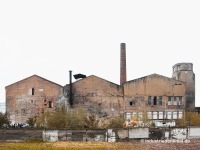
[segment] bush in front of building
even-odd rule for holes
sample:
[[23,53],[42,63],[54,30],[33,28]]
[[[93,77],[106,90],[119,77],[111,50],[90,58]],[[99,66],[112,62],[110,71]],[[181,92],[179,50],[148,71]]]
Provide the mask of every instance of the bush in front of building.
[[64,105],[60,107],[59,107],[56,112],[47,112],[43,115],[38,118],[36,122],[36,126],[39,128],[58,129],[94,129],[98,128],[98,121],[95,115],[87,115],[86,111],[83,109],[73,109],[67,110],[67,109]]
[[10,122],[8,114],[6,112],[5,114],[0,112],[0,125],[1,129],[3,127],[8,127],[10,124]]
[[184,127],[189,126],[200,126],[200,114],[199,114],[195,112],[186,111],[183,118],[179,121],[181,122],[179,122],[180,126]]
[[124,117],[122,116],[119,117],[111,118],[106,119],[104,122],[103,128],[124,128],[125,126],[125,121],[126,121]]

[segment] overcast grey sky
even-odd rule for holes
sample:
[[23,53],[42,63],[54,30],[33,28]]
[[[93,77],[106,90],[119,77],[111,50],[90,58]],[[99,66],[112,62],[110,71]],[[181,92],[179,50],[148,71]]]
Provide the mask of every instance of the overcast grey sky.
[[5,102],[5,86],[13,83],[30,76],[36,74],[59,84],[64,85],[69,83],[69,75],[68,71],[72,70],[73,74],[82,73],[88,76],[92,74],[113,82],[119,84],[120,61],[120,42],[126,43],[127,63],[127,79],[131,80],[155,73],[169,77],[172,75],[172,66],[177,63],[184,62],[189,62],[193,63],[196,76],[196,105],[200,107],[200,94],[198,93],[200,86],[200,60],[198,55],[200,48],[200,0],[194,0],[120,0],[57,0],[36,0],[32,1],[28,0],[0,0],[0,7],[0,102]]

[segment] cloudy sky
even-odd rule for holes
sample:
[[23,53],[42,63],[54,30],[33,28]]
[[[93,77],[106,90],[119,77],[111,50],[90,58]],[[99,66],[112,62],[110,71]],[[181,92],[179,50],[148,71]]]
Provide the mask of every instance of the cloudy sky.
[[[155,73],[169,77],[172,75],[172,66],[177,63],[184,62],[189,62],[193,63],[196,76],[196,91],[200,88],[200,59],[199,55],[200,45],[200,0],[100,0],[36,0],[32,1],[28,0],[0,0],[0,102],[5,102],[5,86],[13,83],[30,76],[36,74],[59,84],[64,85],[69,83],[69,70],[73,70],[73,74],[82,73],[86,75],[95,75],[103,78],[115,83],[119,84],[119,73],[120,43],[126,43],[127,51],[127,79],[131,80]],[[196,105],[200,107],[200,94],[196,92]]]

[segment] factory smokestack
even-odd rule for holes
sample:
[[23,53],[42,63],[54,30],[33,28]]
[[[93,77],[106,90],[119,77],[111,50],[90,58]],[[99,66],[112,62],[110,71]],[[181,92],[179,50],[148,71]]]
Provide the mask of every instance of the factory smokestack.
[[73,103],[72,92],[72,71],[70,69],[69,74],[69,87],[70,85],[69,94],[69,102],[72,108]]
[[126,82],[126,47],[125,43],[121,43],[120,48],[120,85],[121,85]]

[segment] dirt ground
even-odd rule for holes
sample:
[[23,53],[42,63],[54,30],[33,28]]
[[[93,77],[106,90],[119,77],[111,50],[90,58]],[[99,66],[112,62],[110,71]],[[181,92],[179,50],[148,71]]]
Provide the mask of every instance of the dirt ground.
[[167,142],[165,141],[155,141],[135,142],[112,142],[114,143],[108,142],[22,142],[14,143],[4,142],[0,142],[0,150],[50,150],[200,150],[200,139],[198,140],[191,140],[190,142],[186,143],[177,143],[177,141],[170,142],[166,143],[160,143],[163,142]]
[[200,140],[189,140],[191,141],[186,141],[182,143],[182,141],[178,141],[180,143],[177,143],[177,141],[168,141],[170,143],[160,143],[163,141],[157,141],[139,142],[117,142],[113,143],[101,142],[79,142],[57,142],[53,144],[56,147],[68,147],[75,148],[77,147],[85,149],[110,149],[129,150],[133,150],[137,149],[144,150],[200,150]]

